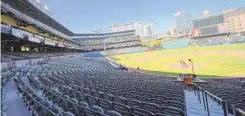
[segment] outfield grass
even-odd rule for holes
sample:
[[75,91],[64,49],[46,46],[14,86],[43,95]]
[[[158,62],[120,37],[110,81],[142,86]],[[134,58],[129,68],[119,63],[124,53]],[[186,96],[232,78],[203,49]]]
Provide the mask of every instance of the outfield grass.
[[[196,47],[180,49],[176,49],[164,50],[149,52],[130,54],[112,56],[117,62],[122,64],[127,67],[134,68],[140,67],[140,69],[156,74],[177,76],[181,73],[192,73],[191,65],[188,61],[189,58],[191,58],[194,64],[194,70],[196,74],[202,77],[245,77],[245,44],[235,44],[231,45],[212,46],[204,47]],[[187,68],[183,68],[180,63],[181,58],[188,66]]]

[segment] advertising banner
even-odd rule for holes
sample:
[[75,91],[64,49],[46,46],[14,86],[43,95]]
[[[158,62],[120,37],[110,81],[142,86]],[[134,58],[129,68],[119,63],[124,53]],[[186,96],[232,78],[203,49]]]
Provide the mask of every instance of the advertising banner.
[[217,28],[218,26],[218,32],[221,33],[225,33],[229,32],[229,27],[227,23],[222,23],[224,24],[218,24]]
[[34,37],[38,38],[38,39],[43,41],[45,38],[41,36],[35,34]]
[[198,28],[194,28],[196,29],[193,29],[193,36],[196,37],[200,36],[200,30]]
[[35,37],[31,36],[29,36],[28,40],[32,42],[39,43],[41,43],[41,40]]
[[54,42],[50,39],[45,38],[45,44],[48,45],[55,46],[55,42]]
[[23,33],[18,29],[12,28],[12,30],[11,34],[16,37],[19,38],[23,39],[24,37]]
[[58,47],[65,47],[64,43],[63,42],[59,42],[58,45]]
[[1,33],[5,33],[9,34],[11,30],[11,26],[9,25],[7,25],[1,24]]

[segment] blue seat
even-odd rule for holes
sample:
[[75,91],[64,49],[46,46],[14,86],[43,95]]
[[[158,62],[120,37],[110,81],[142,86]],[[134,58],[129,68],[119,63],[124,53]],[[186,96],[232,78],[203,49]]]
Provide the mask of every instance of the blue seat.
[[92,108],[90,109],[92,109],[97,112],[102,113],[104,113],[104,111],[101,107],[94,105],[90,107]]
[[111,110],[108,110],[104,113],[110,116],[123,116],[121,114],[115,111]]

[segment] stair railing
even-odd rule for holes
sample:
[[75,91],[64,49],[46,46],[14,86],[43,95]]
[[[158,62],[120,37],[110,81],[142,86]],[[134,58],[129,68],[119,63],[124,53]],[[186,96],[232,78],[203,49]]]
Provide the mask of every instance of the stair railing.
[[201,96],[203,101],[204,107],[204,109],[207,111],[208,115],[209,116],[210,116],[209,106],[208,101],[208,97],[213,99],[220,104],[223,110],[223,112],[224,116],[228,116],[228,112],[229,114],[228,109],[227,102],[218,97],[211,93],[196,85],[197,84],[192,84],[191,86],[192,88],[195,92],[196,94],[197,92],[198,98],[200,101],[201,103]]

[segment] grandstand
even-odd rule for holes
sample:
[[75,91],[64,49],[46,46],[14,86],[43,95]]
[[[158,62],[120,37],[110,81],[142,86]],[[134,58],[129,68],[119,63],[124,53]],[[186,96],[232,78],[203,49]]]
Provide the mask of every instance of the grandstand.
[[139,38],[138,39],[135,33],[135,30],[128,30],[130,31],[125,31],[109,33],[91,34],[76,34],[71,38],[75,41],[81,44],[83,50],[97,50],[112,49],[123,48],[137,46],[141,46]]
[[[1,7],[1,91],[1,116],[200,116],[245,116],[245,92],[243,86],[244,78],[235,79],[238,77],[244,77],[244,45],[245,39],[243,36],[231,35],[225,31],[221,34],[215,32],[211,34],[205,30],[200,37],[190,38],[180,38],[176,39],[170,38],[160,40],[142,41],[136,35],[134,30],[109,33],[90,34],[74,33],[63,26],[43,10],[35,6],[33,0],[1,0]],[[193,60],[202,63],[201,72],[197,67],[197,75],[209,73],[210,76],[201,83],[192,83],[188,86],[172,77],[177,75],[169,75],[170,73],[157,74],[153,71],[146,70],[151,68],[159,70],[171,71],[179,75],[183,70],[178,67],[174,67],[182,53],[184,61],[194,54]],[[211,74],[224,75],[224,79],[217,79]],[[210,46],[193,49],[189,45],[200,46]],[[201,25],[197,26],[197,30],[210,27]],[[189,69],[185,69],[183,73],[187,73]],[[226,43],[231,44],[227,46],[222,45]],[[233,79],[226,79],[227,75]]]

